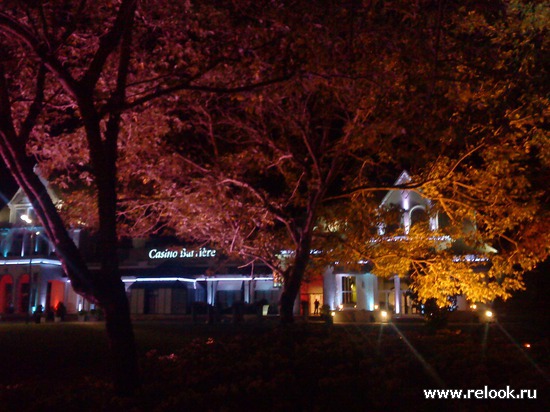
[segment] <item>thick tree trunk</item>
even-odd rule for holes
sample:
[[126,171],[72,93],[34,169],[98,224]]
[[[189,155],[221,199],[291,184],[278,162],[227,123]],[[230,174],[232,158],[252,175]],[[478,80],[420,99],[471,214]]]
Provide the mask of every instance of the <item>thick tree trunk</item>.
[[286,279],[280,299],[280,320],[282,324],[294,323],[294,305],[300,289],[302,275],[296,272],[295,268],[291,268],[287,273]]
[[294,323],[294,305],[299,293],[303,277],[310,258],[310,254],[311,236],[303,236],[300,244],[296,251],[296,253],[293,264],[286,271],[283,276],[284,281],[282,294],[280,300],[280,317],[281,323],[285,324]]
[[121,395],[131,395],[139,387],[139,372],[135,342],[128,301],[123,283],[120,278],[117,240],[116,209],[117,200],[116,196],[116,153],[114,148],[110,151],[111,158],[96,175],[96,180],[98,187],[98,206],[100,221],[99,236],[100,242],[99,247],[101,266],[101,276],[102,290],[106,293],[98,298],[105,312],[106,328],[109,339],[112,357],[114,383],[116,392]]
[[100,302],[105,312],[106,329],[108,335],[112,359],[114,384],[116,393],[125,396],[133,394],[140,384],[135,341],[127,297],[122,282],[119,280],[109,287],[110,291],[108,298],[104,301]]

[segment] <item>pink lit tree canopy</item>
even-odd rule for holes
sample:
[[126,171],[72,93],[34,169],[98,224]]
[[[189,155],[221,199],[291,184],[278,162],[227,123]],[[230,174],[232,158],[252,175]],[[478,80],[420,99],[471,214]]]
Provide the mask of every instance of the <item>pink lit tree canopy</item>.
[[[142,151],[155,149],[155,139],[164,133],[169,123],[168,108],[180,105],[181,95],[191,91],[227,93],[252,89],[288,78],[293,65],[287,63],[289,42],[286,28],[278,21],[279,7],[269,8],[262,2],[176,2],[124,0],[120,2],[83,0],[75,2],[32,2],[4,1],[0,13],[0,153],[11,173],[28,196],[76,291],[103,306],[113,355],[116,389],[122,393],[132,392],[138,384],[134,341],[125,291],[118,272],[117,246],[118,212],[124,212],[124,204],[120,207],[119,198],[137,195],[136,185],[146,185],[148,170],[129,170],[127,166],[144,164],[139,156]],[[96,225],[99,237],[101,271],[97,275],[89,271],[80,254],[66,233],[66,223]],[[66,208],[78,215],[78,219],[63,221],[33,170],[37,160],[42,174],[59,187],[67,189]]]

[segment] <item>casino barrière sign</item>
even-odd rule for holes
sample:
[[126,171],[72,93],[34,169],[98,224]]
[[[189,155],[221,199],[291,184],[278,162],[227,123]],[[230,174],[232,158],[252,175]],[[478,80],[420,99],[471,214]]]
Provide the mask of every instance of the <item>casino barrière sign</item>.
[[176,259],[199,258],[212,258],[216,256],[217,252],[215,249],[210,249],[202,247],[198,249],[189,249],[185,248],[177,249],[166,249],[162,250],[156,249],[150,249],[148,255],[150,259]]

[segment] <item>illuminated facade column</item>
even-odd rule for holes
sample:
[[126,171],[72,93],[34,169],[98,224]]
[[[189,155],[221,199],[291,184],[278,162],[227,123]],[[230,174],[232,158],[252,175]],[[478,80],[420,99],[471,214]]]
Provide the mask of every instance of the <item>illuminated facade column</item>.
[[365,298],[366,296],[365,308],[366,310],[373,311],[378,303],[377,304],[378,297],[377,282],[377,278],[372,274],[368,273],[363,276],[365,285],[366,293]]
[[371,310],[371,311],[375,309],[374,305],[378,305],[378,279],[373,274],[369,273],[365,273],[364,275],[357,275],[355,278],[355,282],[357,290],[357,309],[362,310]]
[[29,255],[32,255],[31,246],[30,247],[31,240],[31,236],[30,238],[29,232],[24,232],[22,239],[21,245],[20,256],[23,257],[27,254],[25,252],[28,247],[29,250]]
[[335,282],[335,287],[334,304],[334,308],[330,308],[333,309],[339,308],[342,303],[342,291],[343,293],[342,286],[342,281],[343,275],[339,274],[338,274],[334,276]]
[[366,274],[356,276],[357,297],[356,308],[359,310],[363,310],[374,311],[378,295],[377,284],[377,277],[370,273],[364,273]]
[[215,305],[215,300],[217,290],[218,282],[219,281],[209,281],[211,282],[206,282],[207,284],[207,300],[208,304],[213,305]]
[[395,313],[397,314],[401,313],[401,298],[400,279],[398,275],[394,276],[395,299]]
[[430,224],[430,230],[434,231],[439,229],[439,216],[437,212],[436,215],[432,217],[429,218]]
[[251,292],[250,294],[251,288],[253,286],[251,286],[254,281],[252,280],[245,280],[243,283],[243,287],[244,297],[243,295],[244,303],[250,304],[251,302]]
[[404,209],[403,218],[403,225],[405,234],[409,234],[410,224],[410,212],[409,214],[410,205],[409,192],[407,191],[402,191],[401,193],[402,205],[401,204],[403,211]]
[[379,296],[378,285],[379,281],[378,277],[372,274],[369,275],[372,277],[373,293],[373,310],[375,310],[379,308],[380,301]]
[[377,296],[377,286],[376,284],[377,280],[375,276],[369,273],[364,273],[366,274],[356,276],[356,285],[357,295],[356,308],[359,310],[364,310],[373,311],[375,303],[375,296]]
[[329,305],[332,310],[337,307],[335,302],[336,298],[336,278],[333,272],[333,267],[327,267],[323,274],[323,305]]

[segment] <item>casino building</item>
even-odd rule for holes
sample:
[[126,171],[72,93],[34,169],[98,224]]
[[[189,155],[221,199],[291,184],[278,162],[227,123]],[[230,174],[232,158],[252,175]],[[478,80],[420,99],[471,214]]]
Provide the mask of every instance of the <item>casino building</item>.
[[[178,244],[176,240],[167,238],[135,239],[122,241],[119,249],[120,267],[122,278],[127,290],[132,314],[189,314],[197,307],[214,305],[221,310],[230,309],[237,301],[247,305],[259,304],[271,306],[270,311],[275,313],[281,289],[275,284],[271,271],[262,265],[244,266],[239,262],[228,259],[215,249]],[[15,315],[32,314],[39,308],[54,310],[60,302],[64,304],[69,314],[94,309],[94,305],[75,293],[63,272],[53,246],[47,239],[38,223],[30,202],[20,188],[0,212],[0,315]],[[95,239],[84,230],[71,228],[70,235],[83,254],[91,270],[99,270]],[[53,190],[46,185],[50,196],[55,203],[61,201]]]
[[[377,310],[383,310],[396,315],[416,314],[417,310],[413,305],[413,301],[408,297],[408,282],[397,275],[390,279],[380,278],[369,272],[368,265],[364,265],[364,271],[349,272],[335,265],[326,268],[320,279],[303,286],[301,300],[308,302],[311,312],[316,299],[330,306],[331,310],[347,312],[357,312],[364,311],[370,313]],[[423,197],[414,191],[404,190],[388,191],[380,203],[380,207],[398,207],[402,212],[400,225],[404,228],[406,234],[412,225],[427,218],[427,213],[431,206],[431,201]],[[411,176],[404,170],[393,185],[401,185],[411,181]],[[438,217],[433,217],[428,220],[430,227],[433,231],[438,228],[439,222]],[[460,309],[468,308],[464,299],[459,299],[458,305]]]
[[[225,257],[221,251],[202,246],[181,245],[175,239],[163,238],[125,239],[119,247],[121,275],[127,289],[132,315],[188,315],[198,308],[213,305],[221,311],[228,310],[236,303],[250,307],[261,306],[276,314],[281,290],[269,269],[263,265],[247,266]],[[38,224],[30,203],[20,188],[0,213],[0,314],[31,314],[40,306],[46,310],[54,308],[62,301],[69,314],[95,308],[74,292],[69,281],[64,275],[54,249]],[[397,276],[392,279],[380,279],[367,270],[350,273],[335,266],[329,266],[315,279],[305,282],[295,307],[297,315],[305,306],[310,314],[314,313],[316,306],[327,305],[333,310],[371,312],[379,308],[398,315],[415,313],[411,300],[407,298],[407,282]],[[418,220],[425,218],[431,202],[415,192],[402,190],[388,192],[382,201],[381,206],[397,205],[402,211],[401,223],[406,230]],[[91,270],[100,270],[95,250],[96,241],[85,230],[72,229],[68,232],[85,257]],[[410,176],[404,170],[395,185],[410,181]],[[436,229],[440,221],[436,217],[429,220],[430,227]],[[54,203],[60,201],[52,189],[47,189]],[[466,301],[458,299],[459,310],[466,308]]]

